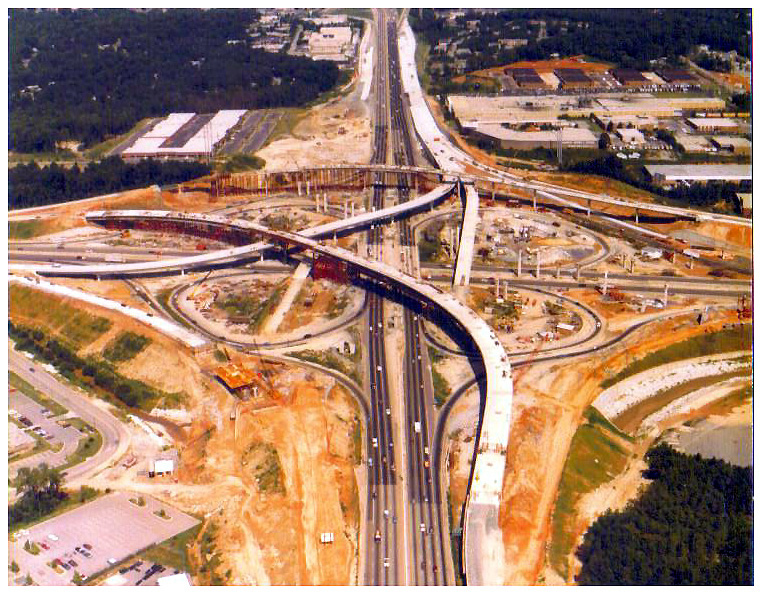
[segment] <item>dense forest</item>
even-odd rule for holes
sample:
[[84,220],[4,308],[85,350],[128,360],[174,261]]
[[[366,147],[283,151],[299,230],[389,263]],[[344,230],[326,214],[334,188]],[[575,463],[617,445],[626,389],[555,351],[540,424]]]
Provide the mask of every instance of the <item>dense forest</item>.
[[[651,60],[662,58],[674,63],[679,55],[687,55],[694,46],[704,43],[714,50],[725,51],[736,50],[740,56],[750,57],[750,9],[638,9],[634,8],[590,9],[537,8],[533,9],[509,9],[492,13],[477,14],[468,11],[454,23],[450,24],[431,9],[411,12],[411,25],[432,47],[442,40],[452,38],[456,33],[464,30],[465,21],[472,19],[480,21],[479,35],[473,35],[462,45],[475,53],[468,61],[468,71],[522,60],[546,59],[556,52],[563,56],[583,54],[626,67],[647,68]],[[538,20],[549,22],[547,29],[548,36],[542,39],[532,36],[526,46],[496,52],[489,49],[488,43],[497,39],[515,37],[511,28],[522,22]],[[560,33],[559,21],[568,21],[566,33]]]
[[583,565],[577,582],[586,585],[747,585],[753,584],[752,535],[753,518],[752,469],[733,466],[720,460],[703,458],[678,452],[662,443],[647,453],[647,477],[654,480],[639,498],[620,512],[608,512],[597,520],[586,533],[577,554]]
[[110,157],[98,162],[90,163],[82,169],[77,165],[67,169],[55,163],[41,168],[34,162],[9,168],[8,177],[9,199],[9,209],[23,208],[63,202],[130,189],[145,187],[155,184],[166,185],[182,182],[209,174],[211,170],[208,165],[196,162],[160,161],[153,159],[146,159],[134,164],[125,163],[120,157]]
[[258,19],[257,11],[246,9],[218,10],[151,10],[146,12],[120,9],[70,10],[9,10],[9,71],[10,149],[21,152],[53,151],[59,141],[77,141],[89,146],[130,129],[139,119],[180,111],[210,112],[221,109],[245,109],[302,105],[337,84],[339,73],[336,64],[249,48],[246,28]]

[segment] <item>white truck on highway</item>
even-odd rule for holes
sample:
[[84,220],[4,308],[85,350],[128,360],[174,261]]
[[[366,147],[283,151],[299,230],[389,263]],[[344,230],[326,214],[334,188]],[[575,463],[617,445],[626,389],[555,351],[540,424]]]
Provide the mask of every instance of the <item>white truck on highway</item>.
[[105,262],[114,263],[124,263],[125,259],[123,255],[107,255],[103,258]]
[[421,424],[419,421],[415,421],[417,422],[414,422],[414,429],[416,433],[420,433],[421,431]]

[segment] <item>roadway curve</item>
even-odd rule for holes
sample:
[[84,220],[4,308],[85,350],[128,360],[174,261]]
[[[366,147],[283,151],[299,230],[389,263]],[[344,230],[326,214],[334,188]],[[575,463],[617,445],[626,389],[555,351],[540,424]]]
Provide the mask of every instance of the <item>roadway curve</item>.
[[9,347],[8,358],[9,369],[40,391],[45,393],[93,426],[100,432],[103,442],[98,452],[81,463],[66,470],[66,482],[70,487],[75,480],[97,473],[125,454],[131,442],[130,432],[113,415],[90,402],[87,398],[61,382],[45,370],[43,366],[35,362]]

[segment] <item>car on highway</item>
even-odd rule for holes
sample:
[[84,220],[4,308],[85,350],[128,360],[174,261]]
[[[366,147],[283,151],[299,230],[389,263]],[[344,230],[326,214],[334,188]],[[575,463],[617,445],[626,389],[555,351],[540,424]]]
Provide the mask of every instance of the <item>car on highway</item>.
[[374,539],[378,544],[381,540],[381,535],[379,530],[376,530],[374,538]]
[[390,564],[389,558],[384,558],[383,566],[386,568],[387,568],[391,565]]
[[375,436],[374,438],[373,436],[372,441],[373,448],[378,448],[378,440]]
[[420,523],[420,530],[423,534],[424,533],[426,532],[426,528],[424,523]]

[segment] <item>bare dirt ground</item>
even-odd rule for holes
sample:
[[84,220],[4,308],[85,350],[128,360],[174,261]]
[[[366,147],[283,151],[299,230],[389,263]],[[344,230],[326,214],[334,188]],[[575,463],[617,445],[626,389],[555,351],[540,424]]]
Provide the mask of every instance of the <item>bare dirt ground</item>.
[[[605,368],[615,373],[633,358],[706,330],[706,326],[696,326],[689,320],[671,320],[638,332],[635,339],[605,355],[574,361],[573,365],[554,362],[532,365],[525,373],[517,369],[514,375],[515,390],[511,434],[500,517],[506,554],[506,583],[521,585],[536,584],[542,576],[548,582],[552,575],[543,570],[555,496],[572,438],[581,419],[583,411],[600,391],[599,382],[606,377]],[[621,323],[627,315],[613,315]],[[718,319],[711,323],[719,326],[726,320]],[[637,487],[627,486],[625,490],[629,492]]]
[[352,99],[343,98],[337,101],[318,106],[307,112],[294,128],[292,134],[279,137],[257,152],[257,156],[266,159],[266,170],[274,170],[327,164],[348,163],[368,163],[372,152],[371,132],[371,121],[363,105]]
[[[330,388],[330,382],[308,375],[294,384],[291,403],[257,411],[241,408],[236,430],[229,419],[207,439],[200,439],[183,453],[183,470],[180,474],[181,481],[219,483],[220,491],[217,495],[196,499],[195,503],[208,508],[223,504],[224,513],[217,522],[220,529],[217,546],[223,557],[223,572],[228,568],[232,570],[231,583],[332,585],[350,584],[354,576],[359,502],[353,471],[353,448],[351,436],[355,411],[353,401],[339,388]],[[266,443],[276,449],[282,471],[284,492],[261,491],[256,482],[255,468],[241,463],[253,443]],[[224,485],[233,476],[238,483],[233,500],[224,493]],[[320,534],[324,532],[334,532],[335,542],[329,545],[320,545]],[[204,421],[195,420],[194,427],[203,434]]]

